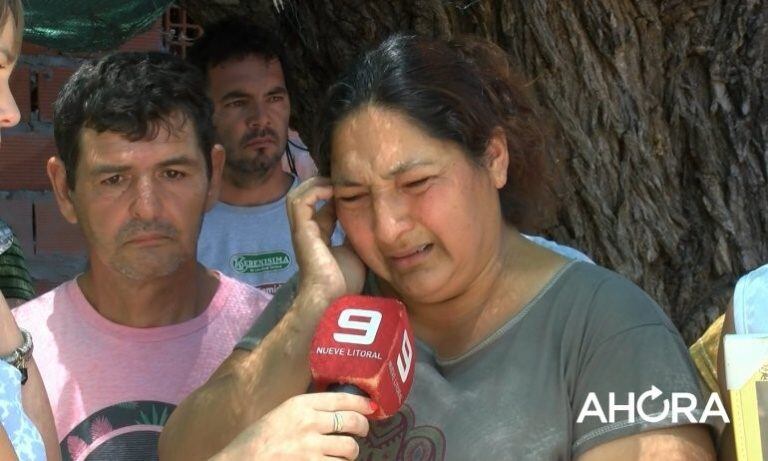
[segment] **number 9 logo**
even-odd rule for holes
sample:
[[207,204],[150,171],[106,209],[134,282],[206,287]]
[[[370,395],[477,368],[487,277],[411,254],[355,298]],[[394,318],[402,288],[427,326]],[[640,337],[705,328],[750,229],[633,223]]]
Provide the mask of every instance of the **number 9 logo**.
[[411,343],[410,343],[407,331],[403,331],[403,339],[400,353],[397,358],[397,365],[400,378],[403,383],[405,383],[408,377],[413,359],[413,351]]
[[[360,333],[333,333],[334,340],[341,343],[364,345],[371,345],[374,341],[383,315],[379,312],[370,310],[349,308],[342,311],[337,322],[339,327],[348,330],[352,330]],[[353,316],[359,320],[352,320]]]

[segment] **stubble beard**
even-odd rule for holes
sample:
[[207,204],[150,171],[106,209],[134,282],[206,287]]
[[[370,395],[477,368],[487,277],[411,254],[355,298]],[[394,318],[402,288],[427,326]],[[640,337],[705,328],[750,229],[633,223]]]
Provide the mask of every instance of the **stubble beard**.
[[[141,281],[168,276],[176,272],[189,257],[181,252],[178,247],[161,247],[156,250],[148,249],[122,248],[112,255],[109,262],[113,269],[130,280]],[[170,223],[158,222],[151,222],[131,221],[119,231],[116,240],[120,248],[123,242],[128,241],[134,232],[152,230],[158,232],[173,240],[178,237],[178,232]]]
[[139,252],[135,257],[131,257],[120,255],[116,255],[111,262],[111,266],[122,275],[130,280],[141,281],[165,277],[175,273],[186,259],[179,254],[173,252],[161,255],[151,254],[144,252]]
[[279,149],[272,153],[267,152],[267,149],[261,148],[252,156],[248,158],[247,154],[238,152],[237,159],[232,156],[227,156],[225,163],[225,176],[228,181],[237,187],[243,187],[263,183],[274,169],[280,165],[283,152]]

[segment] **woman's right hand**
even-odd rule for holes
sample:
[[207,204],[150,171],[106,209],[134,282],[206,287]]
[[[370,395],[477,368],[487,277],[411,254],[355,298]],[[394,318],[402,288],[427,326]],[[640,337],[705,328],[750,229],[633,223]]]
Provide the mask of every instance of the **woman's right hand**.
[[287,400],[246,429],[210,461],[218,461],[248,459],[297,460],[356,459],[360,448],[353,436],[365,437],[370,429],[366,416],[374,412],[370,399],[346,393],[317,393],[299,395]]
[[[340,247],[331,248],[331,239],[336,221],[336,217],[333,199],[333,189],[329,179],[322,177],[312,177],[289,192],[286,203],[292,234],[293,245],[299,268],[299,291],[307,291],[313,296],[324,298],[328,303],[345,294],[356,294],[362,291],[366,268],[347,242]],[[316,211],[316,204],[321,201],[325,201],[322,207]]]

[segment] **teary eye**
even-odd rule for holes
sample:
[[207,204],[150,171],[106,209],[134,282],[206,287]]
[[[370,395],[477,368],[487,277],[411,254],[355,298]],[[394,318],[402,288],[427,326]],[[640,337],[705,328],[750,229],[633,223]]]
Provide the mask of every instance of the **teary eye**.
[[406,183],[406,187],[413,188],[419,187],[423,185],[430,179],[429,177],[425,177],[425,178],[420,179]]
[[346,196],[337,196],[338,200],[339,200],[346,203],[353,203],[360,200],[366,196],[367,194],[363,193],[359,193],[357,194]]
[[432,179],[432,175],[417,179],[405,182],[403,187],[409,192],[418,193],[422,192],[426,190],[430,184],[430,180]]

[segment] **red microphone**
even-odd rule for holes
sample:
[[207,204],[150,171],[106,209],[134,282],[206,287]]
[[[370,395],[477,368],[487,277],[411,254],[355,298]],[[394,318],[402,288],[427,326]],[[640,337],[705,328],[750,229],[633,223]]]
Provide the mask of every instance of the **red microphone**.
[[412,332],[404,305],[395,299],[364,296],[343,296],[334,301],[326,310],[317,327],[312,343],[309,357],[311,374],[316,388],[320,391],[340,391],[367,395],[378,405],[378,410],[368,417],[375,419],[382,419],[394,415],[403,404],[411,388],[415,365],[415,351]]

